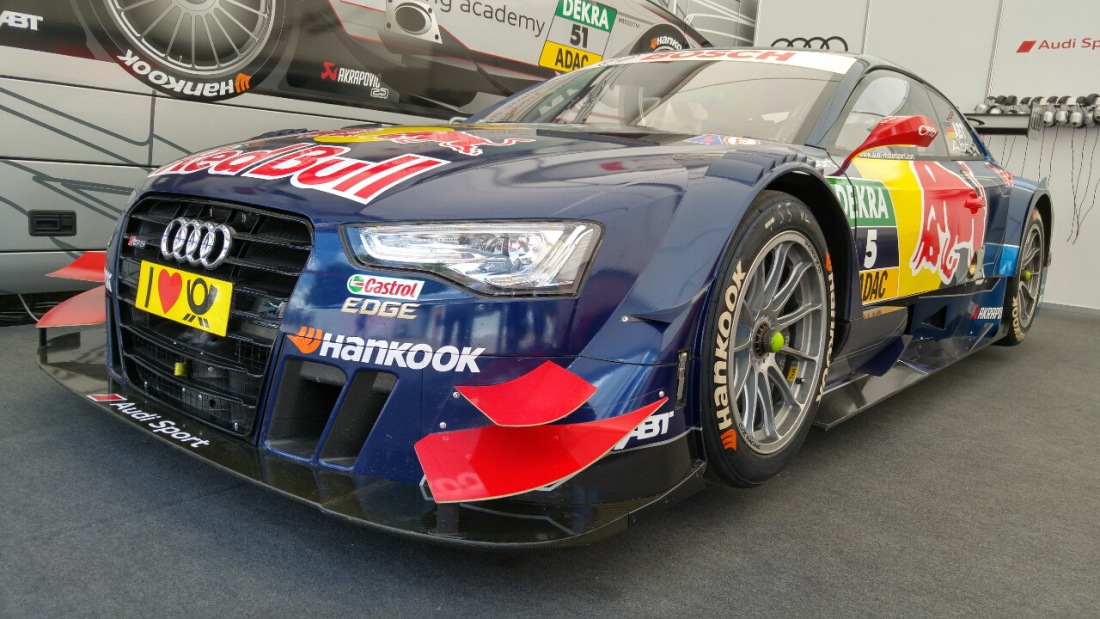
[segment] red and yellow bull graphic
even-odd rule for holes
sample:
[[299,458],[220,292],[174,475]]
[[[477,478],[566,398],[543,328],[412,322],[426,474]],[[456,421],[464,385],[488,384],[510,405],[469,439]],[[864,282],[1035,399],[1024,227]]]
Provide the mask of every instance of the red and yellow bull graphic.
[[854,230],[860,268],[861,299],[865,304],[914,295],[965,282],[969,275],[968,267],[984,244],[987,212],[984,189],[963,164],[954,172],[955,162],[856,158],[854,167],[862,178],[829,179]]
[[984,243],[986,212],[984,190],[975,180],[972,186],[937,162],[914,161],[910,163],[922,188],[922,216],[916,247],[910,258],[909,265],[914,276],[925,270],[938,275],[941,283],[947,285],[953,283],[960,264],[965,271],[969,262]]

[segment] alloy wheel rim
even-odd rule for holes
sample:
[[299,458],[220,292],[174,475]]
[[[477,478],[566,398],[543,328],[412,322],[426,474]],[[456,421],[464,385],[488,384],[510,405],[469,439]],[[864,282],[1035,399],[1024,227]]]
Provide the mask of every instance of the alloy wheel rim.
[[1032,276],[1028,278],[1019,277],[1016,295],[1019,320],[1021,325],[1025,326],[1030,325],[1038,305],[1042,274],[1042,241],[1040,229],[1032,227],[1024,241],[1020,254],[1020,273],[1029,272]]
[[259,55],[271,33],[276,0],[106,0],[111,15],[128,40],[149,56],[156,58],[176,71],[197,76],[231,73],[243,69]]
[[[733,377],[727,386],[730,402],[736,402],[734,417],[749,448],[761,454],[769,454],[781,450],[794,438],[810,409],[818,387],[817,378],[825,357],[827,308],[825,278],[815,250],[808,239],[798,232],[788,231],[773,238],[758,255],[746,274],[742,294],[734,313],[734,329],[726,351],[731,362]],[[773,344],[779,342],[778,351],[773,351]]]

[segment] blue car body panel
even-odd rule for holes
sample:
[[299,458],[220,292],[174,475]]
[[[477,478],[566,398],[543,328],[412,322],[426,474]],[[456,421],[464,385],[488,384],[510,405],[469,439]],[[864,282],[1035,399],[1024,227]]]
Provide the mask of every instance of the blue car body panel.
[[[438,129],[481,137],[479,144],[403,143],[385,139],[336,142],[346,160],[375,164],[411,154],[435,166],[364,201],[316,188],[295,177],[253,178],[242,172],[213,174],[213,164],[155,172],[137,188],[132,203],[172,196],[257,207],[307,219],[313,246],[281,315],[255,425],[241,437],[218,436],[216,464],[340,514],[390,529],[453,541],[505,542],[486,533],[453,535],[435,520],[421,529],[378,516],[375,507],[337,508],[322,498],[324,474],[358,481],[341,497],[358,496],[377,479],[422,490],[424,475],[413,446],[431,433],[479,428],[489,423],[472,403],[458,395],[459,387],[496,385],[522,377],[549,360],[598,388],[593,396],[557,424],[576,424],[613,418],[668,396],[660,422],[625,439],[606,459],[633,453],[664,454],[678,448],[676,473],[660,487],[667,494],[701,473],[706,457],[699,440],[701,395],[690,386],[707,368],[700,367],[701,332],[719,268],[746,213],[761,192],[797,181],[829,199],[814,206],[842,223],[845,219],[824,173],[837,167],[821,147],[771,143],[717,146],[685,141],[692,135],[562,126],[468,124]],[[1003,321],[980,318],[976,308],[1004,306],[1006,278],[1017,274],[1016,256],[1026,220],[1047,192],[1029,181],[1018,179],[989,203],[982,281],[966,288],[863,305],[856,259],[865,251],[852,230],[829,239],[837,265],[854,265],[835,274],[841,301],[837,321],[838,337],[819,422],[828,427],[1002,336]],[[491,221],[497,220],[597,221],[603,235],[579,294],[562,296],[495,296],[478,293],[433,273],[365,266],[348,251],[348,226],[369,223]],[[354,380],[362,369],[393,376],[386,400],[361,448],[354,457],[329,458],[325,446],[346,431],[335,414],[317,422],[307,445],[285,441],[278,426],[280,390],[307,363],[331,368],[335,411],[355,404]],[[412,319],[346,310],[352,276],[421,281]],[[152,406],[124,372],[117,349],[125,332],[112,321],[105,354],[109,389]],[[299,133],[234,145],[230,150],[309,152],[325,134]],[[863,58],[840,83],[820,123],[834,122],[863,71],[885,65]],[[268,474],[283,461],[316,477],[318,487],[289,485]],[[108,250],[107,265],[116,265],[129,242],[120,225]],[[249,468],[224,455],[235,440],[261,465]],[[309,351],[293,341],[308,329],[331,337]],[[443,348],[454,351],[445,370],[427,360]],[[582,523],[553,539],[570,539],[593,531]],[[114,292],[108,298],[112,318],[127,310]],[[991,160],[974,162],[975,175],[995,174]],[[637,508],[632,502],[609,519],[594,518],[602,527]],[[803,132],[824,142],[826,133],[816,125]],[[642,505],[667,495],[650,491]],[[202,427],[177,416],[178,427]]]

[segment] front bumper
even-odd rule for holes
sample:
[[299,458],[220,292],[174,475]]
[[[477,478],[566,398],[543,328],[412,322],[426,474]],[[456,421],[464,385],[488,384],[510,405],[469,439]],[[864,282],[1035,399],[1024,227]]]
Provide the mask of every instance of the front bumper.
[[[177,448],[241,477],[308,504],[331,515],[387,532],[449,544],[498,548],[584,544],[623,531],[647,509],[675,502],[702,489],[705,463],[691,457],[691,433],[652,448],[610,456],[554,490],[486,501],[440,504],[432,500],[426,484],[411,484],[306,465],[272,453],[144,398],[109,378],[106,365],[107,345],[102,327],[45,336],[38,352],[38,364],[57,381],[118,418]],[[616,486],[626,479],[642,479],[665,476],[658,492],[620,498],[631,494]]]

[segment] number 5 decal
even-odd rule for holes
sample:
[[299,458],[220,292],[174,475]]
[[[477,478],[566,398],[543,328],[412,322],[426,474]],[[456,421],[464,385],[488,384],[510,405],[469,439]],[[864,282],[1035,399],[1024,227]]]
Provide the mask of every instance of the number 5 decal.
[[875,264],[877,257],[877,230],[871,229],[867,231],[865,255],[863,267],[865,269],[871,269]]

